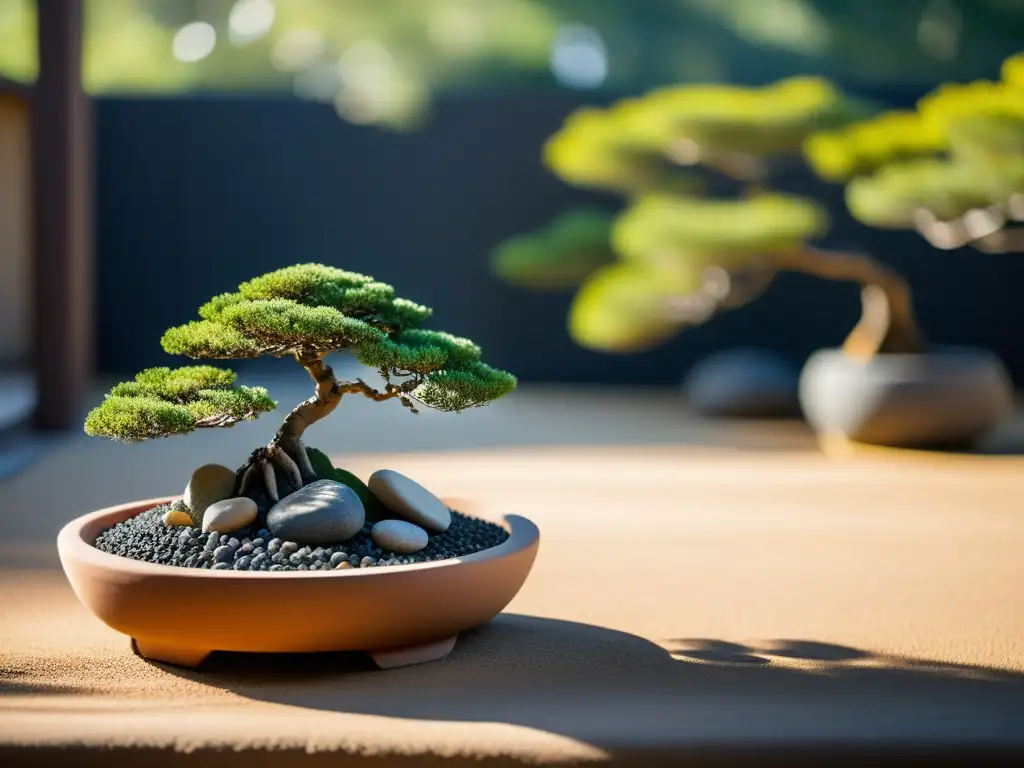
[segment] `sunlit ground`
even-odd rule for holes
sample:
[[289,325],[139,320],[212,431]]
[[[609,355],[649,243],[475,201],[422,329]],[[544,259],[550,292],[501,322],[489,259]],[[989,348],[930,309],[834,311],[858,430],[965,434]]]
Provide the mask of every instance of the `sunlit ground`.
[[[89,615],[74,597],[56,561],[54,536],[67,519],[104,505],[180,492],[193,467],[211,461],[236,464],[274,431],[278,414],[230,428],[127,447],[77,434],[56,440],[30,468],[0,484],[0,511],[5,531],[0,570],[0,743],[204,750],[218,745],[295,750],[296,760],[317,749],[522,755],[541,764],[624,755],[650,748],[676,750],[743,743],[930,744],[1018,745],[1024,663],[1020,562],[1024,477],[1019,456],[906,457],[896,451],[837,461],[823,455],[800,423],[750,425],[694,420],[675,391],[525,386],[503,401],[465,415],[420,414],[351,397],[308,438],[363,478],[383,463],[417,478],[470,513],[526,515],[541,528],[541,552],[525,586],[502,617],[464,636],[446,661],[378,674],[350,654],[291,656],[216,653],[196,672],[149,663],[131,654],[127,639]],[[296,376],[251,378],[287,406],[308,396],[309,383]],[[274,607],[254,604],[226,607],[243,619],[275,621]]]

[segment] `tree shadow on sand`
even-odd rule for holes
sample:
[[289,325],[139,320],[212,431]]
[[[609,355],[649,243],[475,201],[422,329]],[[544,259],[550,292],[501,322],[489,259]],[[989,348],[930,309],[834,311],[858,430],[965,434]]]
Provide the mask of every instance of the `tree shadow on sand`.
[[255,699],[311,709],[411,719],[509,723],[566,736],[602,749],[612,757],[662,756],[683,745],[704,755],[775,755],[786,761],[800,757],[797,745],[812,746],[818,759],[829,746],[842,747],[834,756],[851,755],[867,759],[892,749],[945,759],[971,748],[972,760],[1024,749],[1024,675],[993,669],[878,656],[863,650],[807,640],[774,640],[750,645],[710,639],[671,639],[659,644],[622,632],[577,623],[503,613],[487,626],[462,635],[452,655],[439,662],[378,672],[361,653],[283,654],[214,653],[198,671],[163,666],[168,672]]

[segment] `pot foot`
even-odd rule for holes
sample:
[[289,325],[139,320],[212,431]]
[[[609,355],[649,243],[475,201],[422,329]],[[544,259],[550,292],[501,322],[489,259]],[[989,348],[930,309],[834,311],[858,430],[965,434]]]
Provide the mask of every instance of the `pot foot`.
[[370,651],[369,654],[377,666],[382,669],[390,669],[438,660],[450,654],[455,645],[458,636],[451,636],[444,639],[430,643],[400,648],[375,651]]
[[149,660],[184,667],[196,667],[208,657],[212,651],[199,649],[181,647],[167,644],[157,641],[151,641],[133,638],[132,642],[135,650],[141,656]]

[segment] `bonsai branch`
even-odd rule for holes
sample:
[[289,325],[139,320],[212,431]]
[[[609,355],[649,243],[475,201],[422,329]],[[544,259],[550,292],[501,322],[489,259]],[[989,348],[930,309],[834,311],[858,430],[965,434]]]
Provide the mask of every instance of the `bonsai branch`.
[[246,419],[254,418],[254,415],[220,414],[198,420],[195,424],[195,429],[210,428],[228,427]]
[[913,219],[916,230],[934,247],[946,250],[953,250],[968,245],[980,251],[990,253],[1024,252],[1024,235],[1020,227],[1012,225],[1024,219],[1024,200],[1019,196],[1013,196],[1005,203],[995,204],[989,207],[972,209],[951,220],[943,220],[927,209],[921,209],[915,212]]
[[868,359],[877,353],[917,353],[925,351],[927,343],[917,324],[913,311],[910,289],[905,280],[889,268],[863,254],[827,251],[807,248],[782,254],[778,263],[780,267],[828,279],[858,282],[862,287],[862,317],[844,343],[843,351],[856,359]]
[[[360,394],[376,402],[396,399],[416,413],[411,394],[423,381],[423,375],[402,371],[380,370],[387,384],[381,391],[358,379],[345,382],[339,381],[331,367],[324,362],[322,353],[304,354],[296,351],[295,358],[315,381],[315,390],[312,396],[295,407],[285,418],[271,442],[266,447],[255,450],[241,479],[239,494],[243,494],[261,479],[271,499],[277,501],[281,496],[275,467],[279,468],[295,490],[315,480],[317,476],[309,460],[302,438],[307,428],[332,413],[345,394]],[[391,380],[392,375],[411,377],[397,384]]]

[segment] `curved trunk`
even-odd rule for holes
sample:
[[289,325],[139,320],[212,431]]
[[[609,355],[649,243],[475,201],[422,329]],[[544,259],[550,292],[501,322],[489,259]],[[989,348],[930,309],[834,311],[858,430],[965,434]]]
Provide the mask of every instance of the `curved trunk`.
[[296,358],[317,384],[312,396],[295,407],[285,418],[274,437],[265,450],[266,455],[273,458],[278,448],[295,462],[305,484],[315,479],[302,443],[302,438],[307,428],[332,413],[345,394],[358,393],[377,402],[398,398],[407,407],[416,412],[407,394],[420,382],[418,377],[403,384],[392,384],[389,379],[384,391],[378,391],[361,380],[341,382],[336,377],[331,366],[327,365],[319,355],[307,356],[296,353]]
[[280,448],[295,461],[300,469],[303,481],[307,483],[316,478],[309,477],[310,469],[301,441],[303,434],[308,427],[331,413],[340,402],[343,393],[341,384],[335,376],[332,368],[319,357],[304,357],[297,354],[296,359],[306,370],[315,381],[316,387],[313,395],[295,407],[286,417],[269,445],[268,449]]
[[927,342],[918,327],[914,314],[909,286],[903,278],[887,267],[862,254],[824,251],[809,248],[781,255],[777,262],[779,267],[827,279],[857,282],[862,286],[862,317],[843,344],[844,353],[858,359],[868,359],[878,353],[920,353],[927,350]]
[[287,439],[300,440],[307,427],[330,414],[340,401],[342,393],[340,383],[335,376],[332,368],[320,358],[305,358],[297,356],[297,359],[315,381],[316,386],[314,395],[296,406],[284,420],[275,437],[276,442]]

